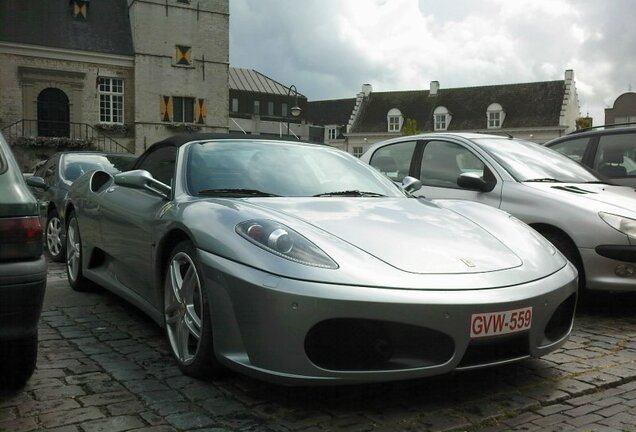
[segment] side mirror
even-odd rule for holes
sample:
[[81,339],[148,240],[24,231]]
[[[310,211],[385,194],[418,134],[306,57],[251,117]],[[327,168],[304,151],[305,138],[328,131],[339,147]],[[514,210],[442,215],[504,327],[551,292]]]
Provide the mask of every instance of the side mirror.
[[27,185],[31,187],[39,189],[45,190],[49,189],[43,178],[38,176],[30,176],[25,178]]
[[167,200],[171,193],[171,187],[157,180],[146,170],[134,170],[119,173],[114,176],[114,181],[116,185],[137,189],[144,189],[154,193]]
[[413,177],[409,176],[405,176],[402,181],[402,188],[406,191],[410,193],[414,192],[422,188],[422,182],[419,180]]
[[492,190],[491,185],[486,182],[478,173],[473,172],[469,172],[460,174],[457,180],[457,184],[462,188],[484,192]]

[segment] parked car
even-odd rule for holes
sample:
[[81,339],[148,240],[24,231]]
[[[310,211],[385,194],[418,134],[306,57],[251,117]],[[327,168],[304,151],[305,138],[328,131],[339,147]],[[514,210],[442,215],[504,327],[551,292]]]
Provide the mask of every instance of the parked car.
[[624,123],[619,125],[605,125],[580,130],[552,140],[545,145],[595,170],[615,183],[636,188],[636,123]]
[[551,241],[578,268],[580,286],[596,290],[635,291],[636,287],[636,193],[633,189],[609,184],[594,172],[553,150],[530,142],[500,136],[468,133],[433,133],[399,138],[375,144],[361,158],[398,182],[407,174],[419,178],[424,185],[416,194],[432,198],[453,198],[481,202],[508,212],[527,223]]
[[76,152],[69,151],[56,153],[47,160],[40,162],[32,176],[25,177],[28,184],[41,205],[41,214],[43,223],[45,227],[45,244],[52,261],[60,262],[65,260],[65,243],[64,202],[71,184],[84,173],[98,169],[112,173],[116,173],[130,168],[136,159],[134,155],[124,153]]
[[[324,146],[229,135],[198,134],[173,137],[150,146],[130,171],[115,175],[100,170],[76,180],[68,195],[67,275],[72,288],[82,292],[97,283],[135,304],[165,329],[171,352],[183,372],[196,377],[221,373],[224,366],[274,382],[288,384],[327,384],[398,380],[495,365],[546,354],[562,345],[570,333],[576,301],[576,270],[552,245],[523,223],[505,213],[480,204],[456,201],[432,202],[416,199],[372,168],[346,153]],[[419,181],[406,178],[406,189],[417,189]]]
[[30,378],[36,366],[38,345],[37,329],[46,285],[47,264],[42,251],[42,229],[38,215],[38,206],[37,202],[27,187],[12,153],[4,138],[0,132],[0,389],[20,387]]

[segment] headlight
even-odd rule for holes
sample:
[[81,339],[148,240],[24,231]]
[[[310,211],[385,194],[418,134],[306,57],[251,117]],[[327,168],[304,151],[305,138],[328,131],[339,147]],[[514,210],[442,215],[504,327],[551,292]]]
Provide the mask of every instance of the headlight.
[[620,232],[636,239],[636,220],[629,218],[617,215],[601,212],[599,212],[599,216],[609,225]]
[[236,226],[236,232],[240,235],[254,244],[278,256],[301,264],[323,268],[335,269],[339,266],[323,251],[311,242],[290,228],[279,223],[269,220],[251,220],[240,223]]

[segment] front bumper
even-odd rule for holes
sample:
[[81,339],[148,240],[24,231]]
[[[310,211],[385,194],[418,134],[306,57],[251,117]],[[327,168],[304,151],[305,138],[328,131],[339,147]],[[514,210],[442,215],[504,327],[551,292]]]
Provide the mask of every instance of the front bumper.
[[636,246],[622,245],[600,245],[593,249],[589,248],[580,248],[579,250],[585,271],[586,283],[587,288],[591,290],[618,291],[636,291]]
[[42,306],[46,284],[47,264],[45,259],[42,255],[39,259],[29,261],[0,263],[0,341],[22,339],[37,334],[37,328]]
[[[490,366],[543,355],[556,349],[565,342],[571,330],[576,300],[577,274],[572,264],[543,279],[512,287],[475,290],[423,290],[380,288],[327,284],[289,279],[272,275],[199,250],[210,305],[215,350],[220,361],[230,367],[252,376],[281,384],[339,384],[409,379],[440,374],[454,370]],[[505,311],[532,306],[532,329],[513,334],[470,340],[471,314]],[[370,352],[377,346],[379,352],[389,352],[389,358],[364,359],[356,363],[337,356],[357,352],[346,347],[351,342],[363,347],[366,338]],[[334,355],[321,355],[321,351],[333,351]],[[389,351],[384,348],[387,342],[394,345]],[[372,334],[382,335],[376,341]]]

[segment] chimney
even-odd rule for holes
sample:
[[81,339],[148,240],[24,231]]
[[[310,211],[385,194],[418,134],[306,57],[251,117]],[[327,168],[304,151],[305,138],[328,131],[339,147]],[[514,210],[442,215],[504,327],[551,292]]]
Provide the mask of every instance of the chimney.
[[431,81],[430,86],[429,96],[436,96],[438,92],[439,88],[439,81]]
[[570,82],[574,80],[574,71],[571,69],[569,69],[565,71],[565,80],[566,82]]
[[372,91],[372,85],[367,83],[362,85],[361,91],[364,95],[364,97],[368,97]]

